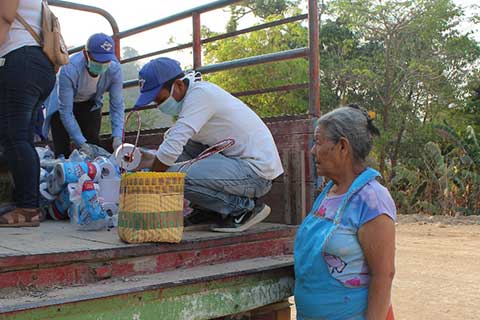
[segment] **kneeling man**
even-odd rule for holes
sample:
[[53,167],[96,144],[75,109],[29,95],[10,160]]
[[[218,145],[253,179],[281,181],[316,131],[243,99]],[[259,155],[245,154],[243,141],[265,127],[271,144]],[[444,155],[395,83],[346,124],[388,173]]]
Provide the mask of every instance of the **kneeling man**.
[[196,162],[188,169],[185,181],[185,196],[195,208],[222,214],[222,223],[213,226],[212,230],[222,232],[241,232],[262,221],[270,214],[270,208],[257,200],[270,190],[274,179],[284,172],[275,143],[269,130],[259,116],[241,101],[216,85],[205,81],[196,81],[193,74],[185,74],[177,61],[167,58],[158,58],[146,64],[139,72],[140,94],[135,107],[139,107],[155,103],[161,112],[178,118],[174,125],[170,128],[154,157],[142,163],[155,171],[177,171],[179,165],[174,163],[192,159],[208,147],[226,138],[234,139],[235,144],[222,152]]

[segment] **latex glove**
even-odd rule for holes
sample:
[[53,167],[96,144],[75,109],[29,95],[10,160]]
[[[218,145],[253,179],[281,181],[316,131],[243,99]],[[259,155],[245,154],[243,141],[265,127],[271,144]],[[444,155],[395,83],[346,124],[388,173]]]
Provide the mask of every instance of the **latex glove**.
[[79,151],[84,153],[85,154],[89,157],[93,159],[94,157],[93,151],[90,145],[86,143],[84,143],[80,146]]
[[116,151],[118,147],[122,144],[122,139],[119,137],[113,137],[112,147],[114,152]]
[[148,150],[146,149],[140,148],[141,157],[141,161],[139,165],[136,169],[137,170],[147,169],[151,169],[156,157],[155,151]]

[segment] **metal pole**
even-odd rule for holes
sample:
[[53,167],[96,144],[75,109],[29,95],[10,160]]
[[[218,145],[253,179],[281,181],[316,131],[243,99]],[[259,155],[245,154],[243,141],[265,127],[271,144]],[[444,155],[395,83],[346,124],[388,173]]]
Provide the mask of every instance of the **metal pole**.
[[[88,12],[98,14],[104,17],[108,21],[111,26],[113,33],[112,38],[114,39],[115,47],[115,54],[120,62],[121,55],[120,40],[118,36],[119,32],[119,28],[117,22],[109,12],[100,8],[92,6],[74,3],[65,1],[57,0],[48,0],[48,4],[54,6],[75,10]],[[81,51],[84,47],[83,45],[74,48],[70,48],[69,51],[70,54]]]
[[308,0],[309,22],[309,75],[310,79],[309,94],[309,114],[317,117],[320,116],[320,80],[319,76],[320,66],[319,37],[319,30],[318,11],[317,0]]
[[114,36],[119,33],[118,25],[112,15],[107,11],[97,7],[70,2],[58,0],[48,0],[48,4],[54,6],[70,9],[88,12],[94,13],[98,14],[102,16],[108,21],[112,28],[113,34]]
[[195,11],[192,15],[193,25],[193,68],[196,69],[202,66],[202,60],[201,35],[201,26],[200,13]]
[[202,13],[215,10],[220,9],[228,5],[240,2],[245,0],[220,0],[218,1],[212,2],[205,5],[199,6],[189,10],[185,11],[151,22],[132,29],[126,30],[119,33],[119,37],[122,38],[128,37],[148,30],[177,21],[191,17],[194,12]]
[[281,61],[304,57],[308,57],[308,48],[304,47],[305,48],[300,48],[278,52],[239,59],[223,62],[218,63],[213,65],[203,66],[196,70],[204,74],[226,70],[265,63]]
[[[237,30],[233,32],[226,33],[208,38],[201,39],[201,45],[224,39],[255,31],[265,29],[271,27],[288,23],[308,19],[308,14],[291,17],[266,23],[243,29]],[[120,63],[127,63],[158,55],[175,51],[189,48],[193,48],[193,42],[190,42],[156,51],[130,58],[124,59]],[[82,48],[77,49],[80,51]]]
[[115,47],[115,54],[119,62],[120,60],[121,62],[121,54],[120,39],[114,36],[113,39],[114,39]]

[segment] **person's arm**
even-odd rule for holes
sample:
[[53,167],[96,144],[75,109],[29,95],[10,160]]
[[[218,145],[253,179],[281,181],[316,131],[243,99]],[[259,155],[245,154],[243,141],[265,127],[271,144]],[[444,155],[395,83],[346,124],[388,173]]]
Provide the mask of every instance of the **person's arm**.
[[154,160],[153,164],[151,168],[151,171],[158,172],[166,172],[169,167],[169,166],[165,164],[158,159],[158,157],[155,157]]
[[74,80],[67,73],[67,68],[65,67],[61,69],[59,77],[58,107],[60,115],[61,120],[64,126],[70,137],[74,142],[77,147],[82,146],[86,141],[85,137],[84,137],[76,119],[73,113],[74,95]]
[[151,171],[158,172],[162,172],[166,171],[169,167],[160,161],[156,156],[156,152],[152,150],[153,151],[149,150],[140,148],[141,157],[141,161],[139,165],[135,170],[139,171],[145,169],[150,169]]
[[124,122],[125,105],[124,103],[122,85],[123,87],[123,75],[121,70],[119,66],[114,72],[109,94],[110,99],[110,114],[112,133],[112,138],[121,138],[123,130]]
[[159,147],[153,160],[152,159],[153,163],[151,169],[152,171],[161,172],[166,171],[169,167],[173,165],[178,158],[183,152],[183,148],[187,143],[188,141],[195,133],[194,129],[186,124],[182,122],[177,122],[174,126],[169,129],[167,134],[164,137],[164,141]]
[[19,4],[19,0],[0,0],[0,46],[6,41],[8,33],[15,18],[16,13],[18,9]]
[[170,128],[164,136],[164,140],[155,153],[144,149],[140,149],[142,156],[142,160],[136,170],[149,169],[156,172],[163,172],[173,165],[183,151],[184,146],[194,133],[194,129],[185,124],[176,122],[175,126]]
[[214,109],[211,105],[211,97],[206,94],[203,90],[193,89],[185,99],[181,113],[175,125],[168,130],[163,142],[159,147],[152,167],[152,171],[165,171],[174,164],[183,151],[183,147],[187,144],[188,140],[201,130],[202,127],[207,123],[214,113]]
[[395,223],[387,214],[382,214],[363,225],[359,230],[358,235],[370,272],[370,279],[368,299],[368,305],[366,315],[366,320],[385,320],[391,301],[391,289],[395,271],[394,261],[395,253]]

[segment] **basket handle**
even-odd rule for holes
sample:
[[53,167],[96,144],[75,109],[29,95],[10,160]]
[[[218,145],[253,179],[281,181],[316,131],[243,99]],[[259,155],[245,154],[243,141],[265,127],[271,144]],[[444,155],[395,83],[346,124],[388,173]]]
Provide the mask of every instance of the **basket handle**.
[[196,162],[221,152],[231,147],[235,144],[235,140],[232,138],[227,138],[216,143],[210,147],[201,152],[198,156],[192,159],[181,164],[182,165],[178,168],[178,172],[182,172],[185,168],[185,172]]
[[138,126],[136,138],[135,142],[134,147],[131,152],[126,155],[125,155],[123,160],[127,162],[132,162],[133,160],[133,156],[135,149],[137,149],[139,139],[141,130],[141,116],[139,111],[138,110],[134,110],[129,113],[126,118],[124,123],[124,127],[122,133],[122,142],[121,147],[123,150],[123,146],[125,142],[125,128],[131,116],[134,114],[137,116],[137,122]]

